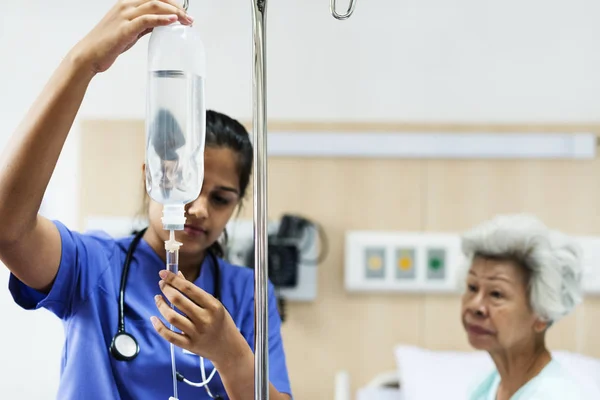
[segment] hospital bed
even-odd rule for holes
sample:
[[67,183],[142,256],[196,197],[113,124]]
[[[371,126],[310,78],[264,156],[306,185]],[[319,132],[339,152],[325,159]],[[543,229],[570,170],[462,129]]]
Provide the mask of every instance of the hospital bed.
[[[374,377],[368,384],[360,388],[354,395],[349,392],[350,378],[341,370],[336,385],[335,400],[430,400],[434,399],[455,400],[466,400],[474,387],[493,370],[494,365],[486,352],[434,351],[414,346],[400,345],[394,350],[397,369],[383,372]],[[554,351],[553,355],[579,382],[589,399],[600,399],[600,359],[565,351]]]

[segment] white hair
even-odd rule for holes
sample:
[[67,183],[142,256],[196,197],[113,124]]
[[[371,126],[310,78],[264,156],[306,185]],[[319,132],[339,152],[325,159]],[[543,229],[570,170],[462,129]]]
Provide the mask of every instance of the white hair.
[[507,258],[515,261],[529,271],[529,280],[528,284],[530,305],[537,316],[549,322],[555,322],[570,313],[581,300],[581,249],[573,240],[560,232],[548,229],[543,223],[533,216],[525,214],[502,215],[485,222],[462,235],[462,249],[470,266],[475,256]]

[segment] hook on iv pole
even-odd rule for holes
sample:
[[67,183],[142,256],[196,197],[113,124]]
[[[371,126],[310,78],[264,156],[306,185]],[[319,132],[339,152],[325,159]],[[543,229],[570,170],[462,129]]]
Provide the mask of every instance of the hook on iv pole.
[[349,18],[352,14],[354,11],[356,3],[356,0],[350,0],[347,12],[344,14],[339,14],[336,10],[336,1],[338,0],[330,0],[330,7],[331,13],[333,17],[339,20],[345,20]]

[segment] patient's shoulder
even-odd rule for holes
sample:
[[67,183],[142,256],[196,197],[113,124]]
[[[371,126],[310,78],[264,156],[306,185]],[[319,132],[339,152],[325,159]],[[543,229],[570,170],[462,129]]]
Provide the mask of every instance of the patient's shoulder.
[[485,377],[472,391],[469,400],[484,400],[495,399],[499,384],[500,380],[499,376],[496,370],[494,370]]
[[557,361],[553,360],[541,373],[524,387],[517,400],[562,400],[566,399],[573,400],[586,400],[590,398],[589,395],[586,395],[577,380],[565,369]]

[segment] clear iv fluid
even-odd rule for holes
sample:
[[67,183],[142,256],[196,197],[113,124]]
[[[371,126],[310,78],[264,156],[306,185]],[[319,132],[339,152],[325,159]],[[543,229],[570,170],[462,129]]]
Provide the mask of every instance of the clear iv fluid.
[[204,155],[206,116],[204,100],[204,81],[201,76],[179,70],[149,71],[148,84],[149,97],[154,100],[148,103],[146,163],[146,184],[147,192],[153,200],[162,204],[186,204],[194,200],[199,196],[204,176]]
[[204,48],[199,32],[194,28],[177,22],[170,25],[154,28],[150,38],[148,51],[146,129],[146,189],[151,199],[163,205],[163,228],[170,230],[182,230],[185,218],[183,206],[199,197],[204,177],[204,151],[206,127],[206,113],[204,97],[204,88],[206,73],[206,64]]

